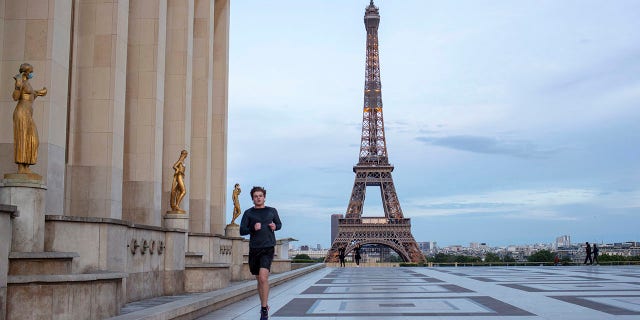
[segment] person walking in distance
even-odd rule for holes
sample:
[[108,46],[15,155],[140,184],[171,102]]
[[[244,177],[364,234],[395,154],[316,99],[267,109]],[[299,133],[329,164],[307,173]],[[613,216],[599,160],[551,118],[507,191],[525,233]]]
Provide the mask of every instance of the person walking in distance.
[[343,246],[338,249],[339,253],[339,255],[340,267],[345,267],[345,247]]
[[357,267],[359,267],[360,259],[361,259],[360,250],[360,245],[357,245],[354,250],[354,257],[356,264]]
[[269,307],[268,304],[269,284],[268,279],[272,262],[274,255],[274,248],[276,244],[275,231],[279,230],[283,227],[276,208],[265,206],[266,191],[263,187],[255,186],[251,189],[250,193],[254,206],[246,210],[243,215],[240,226],[240,235],[250,235],[249,248],[249,266],[251,274],[255,276],[257,281],[257,287],[261,305],[260,320],[267,320]]
[[593,263],[595,264],[599,264],[598,260],[599,250],[595,243],[593,245]]
[[592,255],[591,257],[592,251],[591,247],[589,243],[590,242],[586,242],[586,246],[585,250],[586,252],[586,256],[584,262],[584,264],[587,264],[587,261],[589,261],[589,264],[593,264]]

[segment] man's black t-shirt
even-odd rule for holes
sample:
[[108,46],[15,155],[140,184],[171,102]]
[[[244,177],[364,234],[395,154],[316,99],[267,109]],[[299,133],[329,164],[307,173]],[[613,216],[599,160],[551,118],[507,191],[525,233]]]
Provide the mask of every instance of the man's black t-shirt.
[[[266,206],[263,208],[255,208],[253,207],[246,210],[243,215],[240,226],[240,235],[250,235],[250,239],[249,248],[259,248],[274,247],[276,244],[275,234],[268,225],[272,222],[276,225],[276,230],[280,230],[282,225],[277,210],[271,207]],[[254,230],[254,226],[257,222],[261,223],[261,230]]]

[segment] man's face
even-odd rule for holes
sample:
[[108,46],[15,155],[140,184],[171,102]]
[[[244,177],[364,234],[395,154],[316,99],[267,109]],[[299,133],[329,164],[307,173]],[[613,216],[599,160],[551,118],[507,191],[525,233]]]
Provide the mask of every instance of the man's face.
[[265,198],[264,193],[260,191],[255,191],[252,196],[253,202],[255,207],[260,207],[264,206]]

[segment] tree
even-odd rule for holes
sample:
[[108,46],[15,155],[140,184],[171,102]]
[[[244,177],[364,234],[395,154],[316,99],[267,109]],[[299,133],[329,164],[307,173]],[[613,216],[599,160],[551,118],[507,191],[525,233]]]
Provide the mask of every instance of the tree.
[[433,262],[438,263],[443,263],[452,262],[451,256],[443,253],[437,253],[433,259]]
[[502,258],[503,263],[504,262],[516,262],[515,258],[513,258],[510,254],[508,254],[506,255]]
[[312,260],[312,259],[309,255],[305,254],[298,254],[292,258],[294,259],[292,260]]
[[384,262],[393,262],[391,263],[400,262],[404,262],[404,261],[400,256],[396,255],[390,255],[385,259],[386,261]]
[[456,255],[455,258],[455,262],[462,263],[470,263],[479,262],[482,260],[478,257],[463,255]]
[[496,254],[491,252],[488,252],[485,256],[484,262],[499,262],[501,261],[500,257]]
[[598,256],[598,260],[601,261],[638,261],[640,260],[640,256],[625,256],[613,254],[603,254]]
[[546,249],[544,249],[538,251],[530,256],[526,259],[530,262],[553,262],[555,257],[554,253]]

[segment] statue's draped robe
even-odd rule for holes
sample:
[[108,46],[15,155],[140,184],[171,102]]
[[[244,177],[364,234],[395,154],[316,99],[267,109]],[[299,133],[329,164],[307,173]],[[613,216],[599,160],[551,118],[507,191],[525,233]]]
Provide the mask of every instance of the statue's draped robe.
[[14,151],[15,163],[21,164],[32,165],[36,164],[37,160],[39,142],[37,129],[33,117],[33,102],[36,96],[34,91],[28,81],[23,81],[20,90],[16,89],[13,96],[14,100],[19,100],[13,114],[14,132]]

